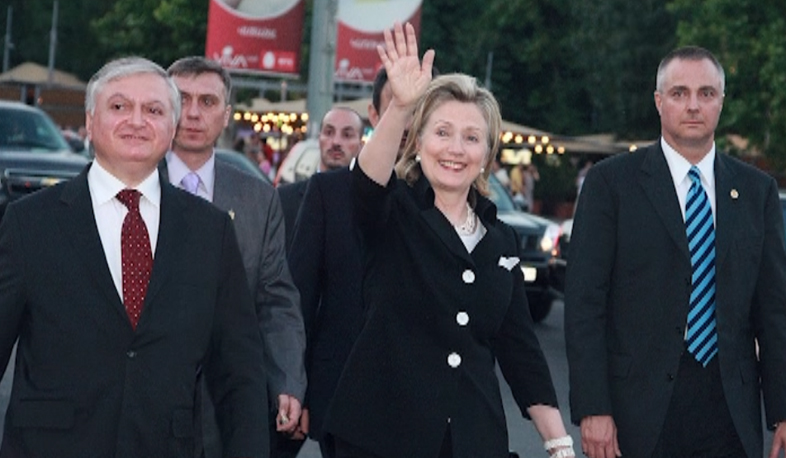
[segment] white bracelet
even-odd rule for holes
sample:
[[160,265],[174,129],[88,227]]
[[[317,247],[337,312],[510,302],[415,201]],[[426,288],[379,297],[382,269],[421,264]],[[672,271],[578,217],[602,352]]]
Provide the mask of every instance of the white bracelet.
[[562,448],[550,455],[550,458],[572,458],[576,456],[572,446],[568,448]]
[[544,449],[548,451],[548,450],[559,447],[572,447],[574,443],[572,438],[569,434],[565,436],[549,440],[544,443]]

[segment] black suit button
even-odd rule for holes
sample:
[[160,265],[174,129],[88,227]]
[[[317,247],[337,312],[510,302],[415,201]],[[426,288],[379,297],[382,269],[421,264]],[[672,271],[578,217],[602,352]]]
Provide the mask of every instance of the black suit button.
[[667,376],[668,381],[673,381],[674,379],[674,375],[670,373],[668,373]]
[[135,358],[137,354],[135,351],[132,350],[127,352],[127,357],[131,359]]

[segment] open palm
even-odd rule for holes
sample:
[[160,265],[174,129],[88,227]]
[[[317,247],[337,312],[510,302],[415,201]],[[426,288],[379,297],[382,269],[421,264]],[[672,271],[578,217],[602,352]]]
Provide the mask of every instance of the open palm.
[[417,40],[415,34],[414,27],[408,22],[404,27],[400,23],[396,23],[392,32],[388,30],[384,30],[385,47],[378,46],[378,52],[387,72],[388,78],[393,96],[391,103],[403,107],[407,107],[413,105],[425,91],[430,82],[434,57],[434,50],[429,50],[424,54],[422,64],[418,56]]

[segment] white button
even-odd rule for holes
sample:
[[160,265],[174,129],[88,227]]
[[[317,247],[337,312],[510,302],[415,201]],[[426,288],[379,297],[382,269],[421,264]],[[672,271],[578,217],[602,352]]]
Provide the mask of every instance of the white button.
[[469,316],[466,312],[462,311],[456,315],[456,319],[457,323],[461,326],[465,326],[468,324],[469,320]]
[[468,284],[474,283],[475,279],[475,275],[474,272],[468,269],[463,272],[462,277],[463,281]]
[[461,363],[461,356],[453,351],[448,357],[448,364],[453,368],[457,368]]

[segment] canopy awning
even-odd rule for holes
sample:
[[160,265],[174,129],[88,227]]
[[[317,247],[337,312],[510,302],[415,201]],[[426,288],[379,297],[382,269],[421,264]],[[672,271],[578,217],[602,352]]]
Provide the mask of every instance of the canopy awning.
[[[49,79],[49,71],[47,67],[31,62],[27,62],[11,69],[4,73],[0,74],[0,83],[19,84],[44,85],[50,84]],[[54,86],[85,90],[86,84],[74,75],[69,73],[54,69],[52,73],[52,80],[51,84]]]

